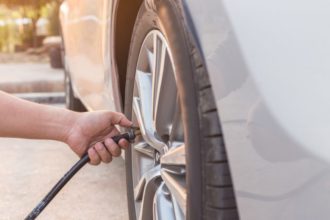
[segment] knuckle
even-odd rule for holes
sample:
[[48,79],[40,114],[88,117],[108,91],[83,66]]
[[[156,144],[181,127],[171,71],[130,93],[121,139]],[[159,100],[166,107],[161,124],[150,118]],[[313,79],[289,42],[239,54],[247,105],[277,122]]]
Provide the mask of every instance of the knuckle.
[[119,112],[117,113],[120,118],[125,117],[123,113]]
[[94,158],[95,150],[92,148],[91,147],[88,151],[88,154],[90,158],[91,160],[93,156]]
[[106,138],[105,140],[105,144],[106,146],[110,146],[113,142],[112,138]]
[[117,157],[121,155],[121,149],[119,147],[116,153],[116,157]]
[[125,117],[124,114],[120,113],[116,113],[118,114],[115,121],[116,124],[120,123]]
[[90,160],[90,163],[93,165],[98,165],[100,163],[100,159],[94,148],[91,148],[88,152]]
[[99,142],[95,144],[95,149],[98,151],[102,151],[103,149],[103,144],[100,142]]
[[90,159],[90,163],[93,165],[97,165],[97,158],[94,157],[96,156],[91,156]]
[[120,152],[120,149],[118,145],[113,145],[111,151],[112,155],[117,156],[119,156]]
[[111,153],[115,152],[117,147],[117,144],[114,143],[110,145],[110,149],[109,149]]
[[112,161],[112,157],[110,156],[108,157],[107,158],[104,162],[106,163],[110,163]]
[[109,152],[105,151],[104,151],[101,156],[102,160],[103,161],[107,161],[108,160],[110,156]]

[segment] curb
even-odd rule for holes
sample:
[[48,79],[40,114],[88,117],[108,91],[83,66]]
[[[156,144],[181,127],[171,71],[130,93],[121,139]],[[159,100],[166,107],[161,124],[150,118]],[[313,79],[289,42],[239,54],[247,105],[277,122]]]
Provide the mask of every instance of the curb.
[[65,93],[63,92],[45,92],[41,93],[17,93],[11,94],[19,98],[30,101],[38,103],[46,104],[44,103],[51,104],[61,104],[65,103]]
[[52,81],[40,80],[42,81],[22,82],[12,82],[0,83],[0,90],[1,90],[8,93],[30,93],[51,92],[63,92],[64,90],[64,83],[62,80]]

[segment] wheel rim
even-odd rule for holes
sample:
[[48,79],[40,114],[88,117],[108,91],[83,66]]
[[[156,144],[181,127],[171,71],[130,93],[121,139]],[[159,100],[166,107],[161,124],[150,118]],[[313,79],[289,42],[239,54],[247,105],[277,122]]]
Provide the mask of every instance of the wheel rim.
[[140,220],[156,219],[159,220],[169,220],[173,219],[178,220],[185,219],[186,207],[186,186],[185,182],[186,168],[184,136],[177,89],[175,77],[175,70],[170,49],[163,35],[157,30],[152,30],[145,38],[141,47],[137,63],[134,88],[132,118],[133,122],[139,124],[142,135],[138,137],[132,149],[132,177],[133,181],[136,218]]

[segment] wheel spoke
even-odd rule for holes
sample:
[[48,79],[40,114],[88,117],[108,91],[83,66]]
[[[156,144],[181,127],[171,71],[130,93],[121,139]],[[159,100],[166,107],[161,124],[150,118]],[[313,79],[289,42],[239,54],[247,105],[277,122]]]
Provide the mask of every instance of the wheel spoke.
[[169,135],[172,124],[174,118],[177,102],[177,91],[176,84],[174,76],[174,72],[168,52],[166,47],[157,36],[156,38],[155,36],[154,45],[156,61],[155,66],[155,71],[152,76],[152,97],[152,107],[153,121],[156,132],[162,137],[165,135]]
[[182,213],[186,213],[186,190],[184,184],[184,178],[180,178],[180,176],[173,175],[169,173],[164,170],[161,170],[161,176],[164,181],[166,185],[169,189],[171,193],[171,195],[175,197],[175,199],[179,205],[180,209],[184,212]]
[[[139,97],[141,101],[142,109],[141,107],[142,118],[145,125],[146,126],[152,123],[152,118],[150,117],[151,103],[151,87],[152,89],[151,74],[149,73],[144,72],[137,70],[135,79],[139,95]],[[149,125],[148,129],[151,130],[151,128]]]
[[146,142],[160,152],[164,152],[165,144],[159,141],[155,136],[155,132],[152,126],[151,105],[151,78],[150,74],[140,71],[136,71],[136,83],[139,95],[139,97],[133,97],[133,109],[139,124],[142,136]]
[[180,207],[178,203],[175,198],[176,197],[170,197],[172,198],[172,202],[174,211],[175,219],[178,220],[185,219],[185,214],[181,208]]
[[164,165],[172,165],[183,166],[183,168],[186,164],[185,151],[185,147],[184,143],[181,143],[180,145],[176,147],[172,147],[169,151],[162,156],[161,160],[161,164]]
[[146,52],[147,52],[148,64],[150,73],[153,73],[154,72],[155,64],[155,56],[153,52],[151,52],[147,47]]
[[154,219],[157,220],[178,220],[180,219],[175,217],[175,212],[173,208],[173,205],[171,201],[171,197],[166,187],[163,182],[155,193],[154,202],[153,201],[154,207],[153,205]]
[[146,127],[143,118],[141,111],[140,104],[140,100],[138,97],[134,97],[133,102],[133,109],[135,113],[140,128],[141,134],[143,138],[147,143],[158,151],[160,152],[164,152],[166,147],[166,145],[155,138],[154,133],[150,127]]
[[154,156],[154,149],[151,147],[145,142],[141,142],[139,143],[135,145],[134,144],[134,149],[139,152],[143,154],[149,156],[147,157],[153,158]]
[[180,104],[179,97],[178,98],[175,107],[173,120],[172,125],[170,129],[169,140],[170,142],[181,141],[179,142],[184,142],[184,136],[182,120],[180,107],[179,102]]
[[167,55],[166,47],[162,44],[161,40],[155,34],[154,39],[154,47],[153,45],[154,52],[154,56],[156,59],[154,63],[155,63],[152,74],[152,92],[153,90],[152,97],[152,105],[154,106],[153,111],[153,120],[155,120],[157,113],[157,108],[159,101],[159,95],[163,79],[164,70],[164,66],[166,61]]
[[141,205],[141,209],[139,217],[139,220],[151,220],[153,219],[153,215],[151,207],[153,207],[153,199],[156,192],[159,186],[160,182],[160,167],[159,165],[153,168],[143,175],[140,181],[134,190],[135,198],[136,201],[140,201],[142,198]]
[[142,199],[142,195],[143,195],[145,190],[148,185],[152,184],[152,183],[156,178],[160,177],[160,167],[159,165],[155,167],[154,167],[142,175],[142,176],[139,182],[135,188],[134,189],[134,196],[137,201]]

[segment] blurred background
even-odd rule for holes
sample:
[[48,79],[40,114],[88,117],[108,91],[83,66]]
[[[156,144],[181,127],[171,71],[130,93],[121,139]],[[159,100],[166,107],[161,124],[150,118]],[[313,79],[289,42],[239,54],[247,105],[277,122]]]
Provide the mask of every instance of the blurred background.
[[[23,97],[30,97],[32,93],[37,97],[46,96],[42,93],[47,93],[47,98],[61,95],[64,100],[63,65],[61,51],[61,44],[59,14],[59,7],[63,0],[0,0],[0,90]],[[39,101],[35,97],[32,101]],[[62,92],[60,95],[53,92]]]
[[60,0],[0,0],[0,51],[3,53],[11,53],[28,51],[29,53],[37,52],[30,49],[35,49],[41,47],[44,39],[50,36],[59,36],[59,18],[58,20],[59,7],[62,1]]
[[[0,0],[0,91],[6,92],[23,99],[61,108],[65,108],[64,75],[61,52],[61,39],[59,31],[59,6],[63,0]],[[0,153],[1,157],[0,170],[0,219],[23,219],[66,171],[76,162],[77,158],[65,144],[58,142],[46,140],[33,140],[6,138],[0,138]],[[102,165],[97,167],[87,166],[80,171],[41,215],[40,219],[117,219],[127,219],[124,161],[120,158],[113,161],[110,166]]]

